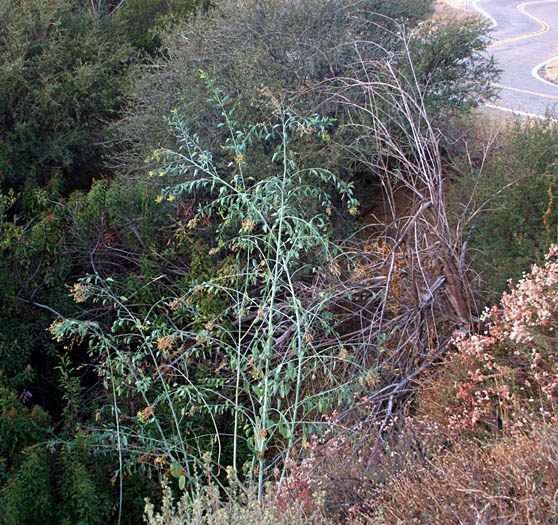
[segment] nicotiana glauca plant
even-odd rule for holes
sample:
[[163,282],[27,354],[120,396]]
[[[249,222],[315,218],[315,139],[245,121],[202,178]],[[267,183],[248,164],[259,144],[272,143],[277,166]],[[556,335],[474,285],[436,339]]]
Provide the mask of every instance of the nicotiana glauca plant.
[[[115,282],[95,275],[83,279],[73,291],[77,298],[113,305],[116,317],[109,331],[94,323],[62,322],[52,327],[56,337],[88,336],[92,350],[100,356],[100,373],[114,393],[113,409],[121,446],[140,455],[141,462],[160,467],[170,463],[169,474],[177,477],[181,488],[192,482],[208,450],[219,466],[245,467],[257,481],[258,498],[262,498],[265,480],[281,459],[288,459],[298,436],[324,424],[320,415],[353,398],[359,382],[354,379],[370,373],[363,363],[356,363],[333,329],[335,315],[330,302],[350,292],[324,289],[311,285],[316,274],[339,273],[334,246],[330,239],[332,209],[340,199],[350,214],[355,214],[359,203],[352,197],[352,186],[328,170],[302,166],[293,147],[301,137],[313,136],[324,142],[331,121],[316,115],[304,118],[285,106],[263,89],[271,114],[269,121],[242,129],[234,119],[234,109],[214,81],[200,75],[211,95],[211,101],[219,110],[227,137],[218,156],[206,150],[176,110],[168,119],[177,139],[177,150],[156,150],[153,158],[165,163],[157,173],[173,183],[161,191],[157,201],[181,202],[185,198],[196,200],[198,210],[185,227],[193,237],[211,221],[216,222],[213,246],[208,252],[215,262],[211,279],[191,283],[181,292],[155,303],[144,317],[136,314],[132,300],[118,293]],[[265,169],[249,170],[252,153],[263,146],[270,153]],[[125,398],[145,407],[128,418],[123,417],[121,404]],[[200,302],[220,297],[219,308],[205,310],[204,323],[200,323]],[[327,334],[327,344],[319,343],[322,334]]]

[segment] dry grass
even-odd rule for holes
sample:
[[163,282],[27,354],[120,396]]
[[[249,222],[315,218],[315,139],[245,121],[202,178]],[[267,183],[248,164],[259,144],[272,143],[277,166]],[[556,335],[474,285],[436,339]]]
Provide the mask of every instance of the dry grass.
[[438,0],[435,4],[435,8],[434,17],[437,18],[441,17],[445,18],[450,17],[463,17],[471,15],[464,10],[464,0]]
[[452,8],[458,9],[462,9],[463,10],[465,2],[465,0],[439,0],[438,4],[444,4]]
[[454,447],[451,451],[434,459],[426,466],[416,465],[405,474],[397,478],[384,489],[382,497],[375,502],[383,508],[384,518],[387,523],[461,523],[466,524],[481,523],[485,524],[556,523],[558,519],[558,506],[556,498],[558,491],[558,430],[549,426],[539,426],[533,434],[509,436],[493,445],[480,446],[477,442],[469,441]]

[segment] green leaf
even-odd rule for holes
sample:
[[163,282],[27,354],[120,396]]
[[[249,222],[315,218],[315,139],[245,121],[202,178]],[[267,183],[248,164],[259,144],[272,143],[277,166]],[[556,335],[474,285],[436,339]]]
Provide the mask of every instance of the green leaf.
[[282,437],[287,438],[290,436],[290,432],[288,426],[284,424],[284,423],[281,419],[278,424],[278,430]]
[[180,464],[176,463],[173,463],[170,470],[171,475],[175,478],[179,478],[181,475],[181,469]]

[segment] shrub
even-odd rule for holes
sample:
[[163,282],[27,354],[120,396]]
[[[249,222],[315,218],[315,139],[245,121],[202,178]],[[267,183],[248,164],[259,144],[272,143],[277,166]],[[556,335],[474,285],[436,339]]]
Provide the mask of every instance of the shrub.
[[[558,377],[556,373],[555,332],[558,319],[557,291],[558,287],[558,245],[552,245],[544,266],[535,266],[508,292],[503,294],[499,308],[495,306],[484,313],[485,330],[472,333],[457,332],[454,337],[455,351],[437,369],[421,379],[416,394],[416,401],[396,439],[399,445],[386,446],[382,461],[377,461],[368,478],[372,481],[370,493],[352,511],[363,519],[373,520],[379,507],[386,523],[433,523],[458,521],[462,523],[520,523],[527,522],[552,523],[556,518],[555,495],[558,481],[556,465],[556,403],[558,395]],[[389,462],[394,460],[400,465],[390,471]]]
[[114,16],[116,27],[125,35],[126,39],[132,46],[150,54],[156,54],[161,44],[161,34],[167,29],[171,22],[175,22],[193,17],[197,9],[205,10],[209,8],[211,3],[209,0],[128,0],[118,8]]
[[473,162],[459,157],[455,160],[460,176],[453,181],[450,187],[451,200],[450,209],[462,222],[469,245],[469,253],[474,270],[479,273],[482,299],[487,303],[495,302],[505,289],[509,278],[517,281],[532,264],[544,262],[544,254],[558,235],[558,213],[553,201],[555,195],[558,171],[556,142],[558,138],[556,128],[551,121],[520,122],[516,121],[486,139],[486,145],[482,143],[477,153],[474,141],[469,141]]
[[7,525],[31,525],[38,522],[45,523],[53,523],[56,513],[54,488],[51,483],[50,459],[48,454],[43,448],[33,447],[26,450],[23,454],[22,464],[15,474],[0,490],[0,499],[3,511],[3,519]]
[[[287,462],[285,475],[276,481],[277,505],[283,509],[300,508],[309,514],[317,509],[324,508],[332,519],[341,522],[354,515],[355,511],[368,497],[370,488],[376,482],[381,482],[382,477],[388,470],[382,444],[377,432],[379,426],[365,420],[372,410],[362,402],[363,411],[359,412],[357,422],[348,425],[340,420],[336,411],[324,418],[325,429],[302,440],[297,455]],[[360,405],[355,395],[355,404]]]
[[[264,86],[286,103],[291,104],[304,114],[315,112],[336,118],[343,114],[343,106],[330,98],[330,86],[320,84],[325,80],[352,76],[360,57],[371,67],[376,67],[380,58],[397,57],[407,36],[397,34],[401,24],[412,28],[430,12],[430,1],[393,3],[381,0],[321,2],[316,0],[293,2],[261,0],[255,3],[224,2],[206,18],[201,17],[192,22],[179,25],[163,40],[168,57],[156,65],[139,70],[131,92],[132,102],[125,117],[116,127],[116,132],[125,149],[115,163],[136,170],[143,166],[143,160],[157,147],[173,147],[172,139],[161,125],[161,117],[174,109],[187,116],[197,132],[213,147],[224,137],[210,124],[216,117],[215,111],[197,88],[193,72],[203,69],[219,81],[237,108],[236,118],[244,124],[259,120],[260,89]],[[486,87],[485,69],[477,67],[483,60],[470,58],[479,48],[482,29],[471,24],[466,31],[455,31],[462,39],[454,38],[461,57],[456,64],[447,59],[443,65],[449,80],[451,74],[469,82],[470,74],[483,79],[474,93],[467,88],[461,91],[462,98],[473,99]],[[427,56],[430,50],[417,44],[417,53],[425,56],[420,78],[425,80],[424,89],[440,91],[451,83],[438,82],[432,88]],[[449,48],[447,35],[447,31],[438,38]],[[473,68],[474,72],[464,75],[464,63]],[[438,34],[432,29],[427,38],[434,38]],[[452,89],[457,91],[463,86],[457,83]],[[464,43],[464,34],[471,40]],[[424,37],[416,38],[424,43]]]
[[[47,186],[41,189],[29,180],[21,193],[17,196],[12,190],[0,198],[0,202],[12,204],[0,210],[0,279],[2,283],[1,303],[5,321],[0,328],[0,349],[1,365],[0,384],[19,389],[29,388],[36,397],[34,401],[42,403],[43,389],[53,371],[46,371],[55,352],[53,345],[45,336],[53,313],[73,306],[62,285],[76,266],[66,257],[65,212],[54,202],[60,198],[61,177],[53,177]],[[34,383],[42,385],[37,388],[30,387]],[[44,398],[52,400],[51,396],[47,394]]]
[[147,501],[145,512],[145,520],[148,525],[182,525],[186,523],[194,525],[239,525],[249,523],[261,525],[287,525],[295,523],[322,524],[332,523],[326,515],[317,510],[309,514],[294,506],[286,508],[278,505],[272,491],[268,492],[264,500],[258,499],[257,492],[250,487],[245,487],[235,479],[231,479],[232,487],[227,489],[224,495],[215,484],[210,484],[197,490],[195,494],[191,497],[184,493],[174,505],[171,488],[163,481],[163,499],[160,512],[156,512],[153,504]]
[[543,267],[534,266],[510,292],[502,294],[501,308],[494,307],[484,315],[489,324],[487,334],[456,338],[458,357],[467,373],[467,378],[456,382],[456,395],[459,405],[450,420],[451,426],[470,428],[487,423],[487,418],[492,419],[495,412],[503,428],[517,429],[536,416],[554,423],[554,410],[558,395],[558,376],[555,370],[556,359],[554,342],[558,316],[556,293],[558,289],[558,263],[555,259],[558,254],[558,245],[552,245]]
[[22,404],[18,397],[17,393],[6,388],[0,387],[0,453],[8,462],[8,468],[19,463],[18,453],[47,438],[46,426],[50,423],[48,414],[38,405],[30,409]]
[[[216,118],[215,111],[196,87],[194,72],[203,69],[219,81],[237,108],[236,117],[243,124],[260,119],[260,90],[264,85],[280,99],[305,115],[315,111],[338,120],[331,133],[340,144],[339,149],[332,151],[330,147],[304,151],[304,155],[316,155],[316,162],[331,167],[336,160],[346,169],[346,145],[359,145],[359,154],[368,150],[373,157],[377,147],[372,137],[349,131],[369,125],[366,112],[351,113],[350,104],[362,106],[370,100],[380,107],[376,114],[382,114],[382,123],[395,135],[403,125],[390,113],[390,97],[400,88],[425,105],[429,120],[437,125],[445,124],[451,117],[464,113],[494,93],[491,83],[497,75],[494,62],[481,53],[486,45],[486,26],[477,19],[455,22],[418,24],[430,13],[431,2],[388,2],[381,0],[321,2],[316,0],[293,2],[261,0],[255,3],[223,2],[209,17],[178,25],[165,38],[166,60],[159,60],[155,67],[140,68],[131,90],[131,103],[123,120],[116,125],[115,132],[124,149],[113,161],[127,170],[140,170],[153,149],[173,146],[173,140],[161,125],[161,117],[174,109],[187,116],[196,131],[214,147],[224,138],[210,123]],[[371,99],[361,87],[366,82],[373,86],[374,94]],[[350,160],[353,165],[361,163],[356,153]],[[416,105],[411,104],[413,111],[420,112]],[[394,78],[389,69],[397,71]]]
[[[67,199],[61,196],[61,177],[54,177],[42,189],[30,179],[16,201],[15,191],[8,192],[0,202],[0,271],[3,323],[0,329],[0,454],[0,489],[11,502],[5,509],[7,522],[20,523],[27,516],[43,516],[45,523],[100,523],[111,519],[120,502],[117,491],[110,482],[118,462],[118,455],[108,450],[100,437],[75,429],[88,428],[102,399],[102,388],[98,384],[98,377],[88,364],[87,346],[78,342],[71,347],[72,362],[66,357],[60,360],[69,351],[50,338],[47,329],[54,317],[89,315],[83,304],[74,302],[69,292],[80,295],[67,285],[94,266],[102,274],[117,267],[120,283],[137,276],[136,297],[147,304],[151,301],[142,280],[158,277],[146,271],[150,262],[159,270],[162,257],[171,256],[162,224],[165,210],[143,191],[97,181],[89,193],[76,192]],[[133,468],[126,472],[123,523],[137,523],[141,514],[141,503],[150,484],[142,472]],[[44,508],[36,511],[25,480],[30,476],[25,458],[29,447],[40,448],[42,471],[38,472],[32,490],[45,491]],[[110,307],[93,312],[97,319],[111,317]],[[152,287],[150,295],[159,299],[162,290]],[[48,453],[44,451],[46,440],[52,440]],[[117,258],[114,254],[125,251],[126,257]],[[117,228],[123,232],[118,238],[113,237]],[[153,221],[153,209],[159,219]]]
[[410,63],[402,68],[409,78],[414,76],[421,90],[424,105],[432,122],[440,127],[447,127],[453,118],[465,115],[482,102],[493,98],[495,94],[490,84],[498,78],[499,72],[493,58],[489,59],[482,52],[488,44],[488,26],[474,17],[460,19],[450,19],[443,22],[431,21],[421,24],[410,37],[409,48]]
[[[0,402],[4,411],[0,419],[0,448],[9,466],[17,467],[18,457],[22,450],[46,439],[50,416],[40,406],[56,413],[56,372],[52,369],[57,351],[54,344],[48,339],[46,330],[51,321],[52,311],[64,310],[64,305],[72,306],[62,284],[72,266],[64,257],[63,234],[63,221],[57,207],[47,201],[58,196],[56,180],[41,191],[29,184],[19,197],[19,207],[22,216],[27,212],[36,218],[28,222],[12,212],[17,205],[14,192],[7,192],[12,195],[12,207],[0,211],[0,281],[2,281],[1,302],[3,322],[0,328]],[[3,445],[11,449],[6,451]]]
[[115,117],[122,101],[123,61],[129,57],[129,51],[107,21],[99,22],[85,10],[76,9],[72,2],[43,2],[39,0],[20,2],[3,0],[0,4],[0,40],[3,44],[0,59],[0,126],[5,154],[12,166],[8,185],[21,187],[30,173],[36,172],[44,183],[53,167],[63,167],[69,175],[67,182],[70,189],[88,182],[92,167],[99,166],[101,134],[103,123]]
[[503,294],[500,306],[486,311],[483,317],[487,329],[481,333],[457,334],[454,339],[456,350],[436,374],[423,383],[416,419],[425,425],[426,433],[437,438],[439,442],[456,439],[463,435],[491,438],[501,433],[528,432],[530,425],[540,420],[553,425],[556,421],[555,409],[558,396],[558,377],[556,373],[555,334],[558,318],[556,295],[558,279],[557,245],[552,245],[545,265],[540,267],[535,265],[511,291]]
[[[229,137],[220,150],[226,162],[215,164],[212,153],[204,148],[176,111],[169,118],[179,140],[179,151],[159,150],[154,154],[167,164],[157,171],[176,183],[162,190],[156,200],[162,203],[194,199],[197,211],[184,227],[191,232],[213,225],[215,233],[208,256],[220,255],[223,265],[206,280],[189,283],[187,290],[173,289],[174,294],[151,305],[146,315],[140,316],[135,304],[112,288],[114,280],[90,276],[77,285],[91,301],[110,305],[118,316],[107,329],[96,322],[63,321],[51,327],[56,339],[89,337],[92,348],[101,359],[99,372],[112,393],[115,406],[129,398],[140,410],[130,415],[112,437],[120,442],[121,432],[131,451],[141,452],[141,462],[177,475],[184,487],[187,480],[194,485],[193,470],[207,450],[212,450],[215,462],[221,466],[225,460],[240,470],[245,459],[247,472],[257,477],[260,498],[270,458],[292,447],[297,432],[316,424],[317,414],[353,395],[353,387],[348,379],[335,377],[331,371],[339,360],[356,373],[362,373],[362,367],[348,357],[339,357],[340,349],[335,333],[328,326],[333,317],[327,309],[329,300],[336,292],[307,295],[307,283],[316,272],[332,263],[332,246],[328,238],[329,211],[332,206],[330,192],[337,192],[348,208],[356,210],[351,187],[326,169],[301,166],[291,147],[299,135],[322,140],[330,121],[316,116],[302,118],[270,97],[270,121],[243,129],[234,119],[234,112],[228,108],[226,96],[203,74],[215,105],[219,108]],[[266,170],[259,173],[250,171],[251,150],[259,151],[263,145],[269,148]],[[332,341],[322,348],[313,347],[314,334],[326,333]],[[217,307],[207,308],[209,296],[219,301]],[[224,446],[230,447],[232,457],[223,457]],[[320,376],[319,387],[306,379]],[[199,322],[202,314],[209,318],[203,325]]]
[[[116,505],[121,503],[110,481],[112,463],[114,459],[112,451],[107,454],[94,449],[94,439],[79,430],[73,433],[71,441],[59,446],[56,454],[58,478],[56,482],[58,501],[57,509],[60,517],[60,522],[67,525],[78,523],[89,524],[108,523],[117,514],[115,511]],[[128,502],[134,498],[127,497]]]

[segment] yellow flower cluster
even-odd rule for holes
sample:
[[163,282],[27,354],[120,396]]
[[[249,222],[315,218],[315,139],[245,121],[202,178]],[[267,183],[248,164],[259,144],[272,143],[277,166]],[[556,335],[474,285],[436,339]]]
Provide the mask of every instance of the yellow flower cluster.
[[242,230],[246,232],[249,232],[253,230],[255,224],[253,219],[252,218],[248,218],[248,219],[242,222]]
[[54,320],[48,328],[48,330],[51,334],[56,342],[62,342],[64,338],[61,332],[61,325],[63,324],[56,320]]
[[137,415],[139,421],[143,423],[147,422],[153,415],[154,411],[154,408],[151,404],[144,409],[143,410],[138,412]]
[[88,291],[89,287],[80,283],[75,283],[71,288],[70,294],[76,303],[81,303],[86,301],[89,295]]

